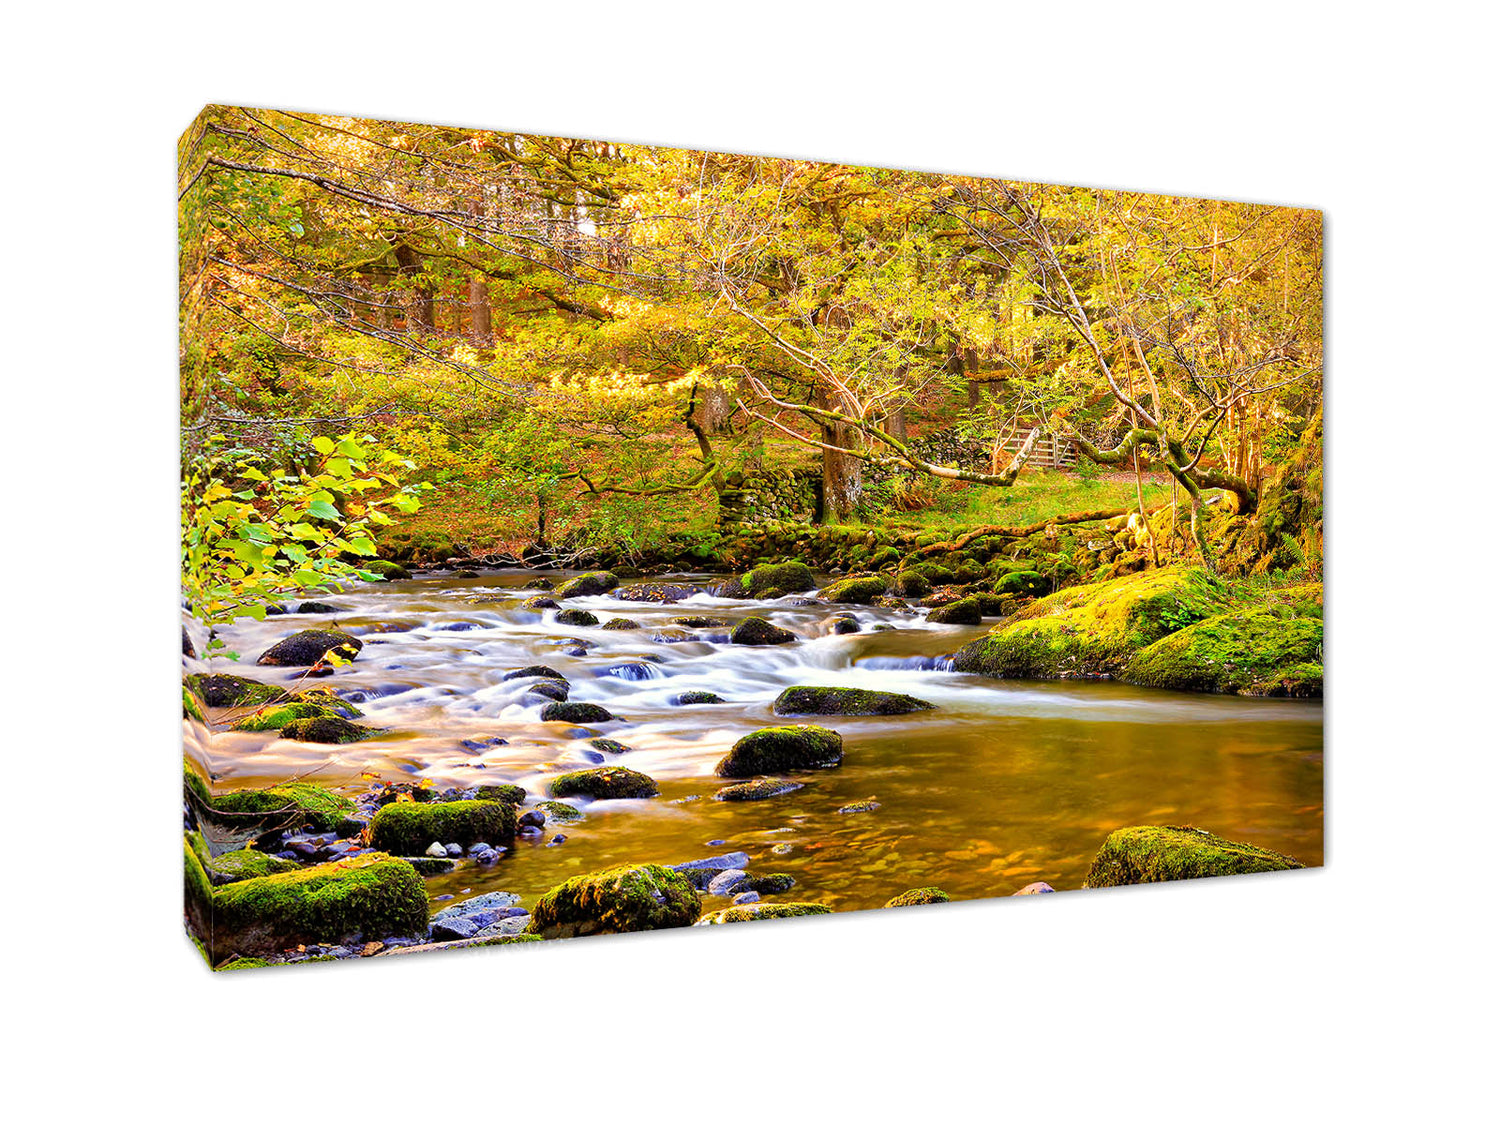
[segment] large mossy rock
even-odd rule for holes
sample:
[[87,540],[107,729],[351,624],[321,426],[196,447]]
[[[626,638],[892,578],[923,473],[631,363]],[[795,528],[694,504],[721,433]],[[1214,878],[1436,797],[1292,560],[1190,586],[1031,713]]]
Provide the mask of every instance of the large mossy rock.
[[794,561],[755,567],[740,577],[740,590],[743,596],[751,598],[777,598],[813,589],[816,585],[816,579],[810,568],[803,563]]
[[831,909],[821,904],[805,902],[785,902],[781,903],[758,902],[729,907],[705,916],[696,923],[700,925],[714,925],[784,918],[832,914]]
[[1106,840],[1092,862],[1083,886],[1095,888],[1303,868],[1303,864],[1288,856],[1249,844],[1230,841],[1197,828],[1176,826],[1133,826],[1114,831]]
[[380,581],[391,581],[409,579],[413,576],[410,571],[395,561],[383,559],[361,559],[358,564],[358,568],[375,574]]
[[556,938],[683,927],[691,925],[701,916],[701,901],[687,877],[673,869],[655,864],[620,866],[572,878],[544,894],[533,909],[526,932],[546,938]]
[[423,880],[408,863],[377,852],[299,870],[231,883],[214,891],[212,927],[207,939],[215,961],[231,954],[250,955],[273,953],[301,944],[377,940],[425,935],[429,907]]
[[294,825],[310,824],[320,831],[332,831],[338,828],[342,821],[356,812],[356,806],[349,799],[314,784],[305,782],[292,782],[264,789],[243,789],[222,794],[211,801],[211,807],[215,812],[231,814],[242,817],[259,817],[268,822],[284,820]]
[[760,617],[752,616],[741,620],[730,634],[730,643],[749,646],[768,646],[789,643],[797,639],[795,634]]
[[596,615],[589,611],[579,608],[566,608],[558,611],[555,618],[557,624],[572,627],[591,627],[599,624],[599,620]]
[[268,876],[298,869],[299,865],[293,860],[286,860],[251,849],[238,849],[225,852],[207,862],[206,867],[211,879],[216,883],[226,883]]
[[717,763],[714,771],[718,776],[730,778],[747,778],[796,770],[824,769],[838,766],[842,759],[843,738],[835,731],[812,725],[797,725],[761,729],[746,735],[737,741],[726,756]]
[[285,638],[260,655],[257,661],[258,665],[291,666],[311,666],[317,664],[330,651],[346,659],[354,659],[363,646],[363,642],[350,634],[337,630],[319,630],[312,629],[301,631]]
[[618,578],[610,571],[594,571],[579,575],[565,582],[555,590],[555,597],[562,599],[576,597],[601,595],[615,589],[619,584]]
[[1169,635],[1139,651],[1126,666],[1120,678],[1136,685],[1174,689],[1319,699],[1323,693],[1323,625],[1321,613],[1304,613],[1301,606],[1267,605],[1212,617]]
[[548,789],[550,796],[557,798],[580,796],[596,799],[629,799],[655,797],[660,793],[657,783],[648,775],[621,766],[608,766],[564,773],[552,779]]
[[345,719],[358,716],[362,713],[352,705],[341,703],[331,703],[324,696],[308,698],[297,697],[285,702],[265,706],[237,721],[232,729],[243,732],[258,732],[282,729],[294,721],[326,717]]
[[1174,566],[1059,591],[1024,608],[955,655],[954,670],[1007,678],[1057,678],[1117,674],[1138,650],[1189,625],[1223,611],[1227,597],[1222,585],[1200,567]]
[[819,590],[819,596],[830,602],[868,605],[886,592],[886,580],[878,576],[859,576],[839,580]]
[[198,673],[190,675],[184,679],[190,689],[209,706],[218,708],[254,706],[258,707],[290,697],[284,688],[249,678],[231,675]]
[[434,843],[455,843],[466,847],[481,842],[491,844],[508,843],[515,838],[517,821],[516,805],[503,800],[476,799],[444,802],[397,802],[382,807],[371,820],[369,829],[371,844],[377,849],[399,855],[419,856]]
[[358,726],[339,716],[327,714],[297,719],[288,723],[280,729],[281,737],[289,740],[323,744],[349,744],[372,737],[378,732],[371,728]]
[[783,716],[796,715],[896,715],[934,709],[934,705],[911,695],[854,688],[836,687],[803,686],[785,689],[774,701],[772,708],[774,714]]
[[968,596],[934,609],[929,614],[927,620],[932,624],[976,625],[980,624],[984,615],[984,603],[979,596]]

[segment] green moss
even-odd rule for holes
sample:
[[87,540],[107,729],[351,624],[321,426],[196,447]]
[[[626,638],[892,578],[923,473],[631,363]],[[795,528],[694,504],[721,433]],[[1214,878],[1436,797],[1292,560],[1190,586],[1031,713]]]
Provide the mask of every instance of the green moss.
[[569,823],[582,819],[583,813],[575,807],[559,801],[547,800],[538,802],[535,808],[542,811],[545,815],[548,823]]
[[936,608],[930,612],[927,619],[930,623],[968,625],[979,625],[984,615],[984,606],[978,596],[969,596]]
[[282,859],[251,849],[240,849],[223,853],[207,862],[208,869],[218,882],[231,882],[297,870],[299,866],[295,861]]
[[577,608],[559,609],[555,619],[558,624],[574,627],[582,627],[593,626],[599,623],[597,616],[586,610]]
[[631,631],[643,628],[639,622],[629,619],[616,617],[604,622],[601,628],[605,630],[618,631]]
[[741,891],[752,891],[762,895],[784,893],[790,890],[795,886],[796,880],[792,875],[785,873],[770,873],[765,875],[749,877],[741,886]]
[[911,695],[855,688],[804,686],[785,689],[774,701],[772,709],[775,715],[896,715],[934,709],[934,705]]
[[215,971],[230,971],[255,968],[272,967],[272,963],[261,958],[251,957],[237,957],[221,965],[217,966]]
[[210,707],[228,707],[261,706],[288,698],[288,694],[283,688],[245,677],[229,675],[214,675],[199,673],[184,678],[188,687]]
[[574,597],[601,595],[619,586],[619,579],[610,571],[595,571],[581,574],[565,582],[555,590],[556,597],[563,599]]
[[370,822],[370,840],[375,848],[398,855],[422,855],[432,843],[456,843],[466,847],[475,843],[507,843],[515,838],[517,815],[515,805],[494,799],[444,802],[398,802],[382,807]]
[[918,570],[908,569],[902,571],[896,575],[894,583],[894,590],[902,596],[920,598],[932,592],[932,584],[928,578]]
[[861,576],[845,578],[830,584],[819,591],[819,596],[830,602],[853,604],[870,604],[875,598],[884,594],[886,590],[886,580],[879,576]]
[[802,783],[782,778],[759,778],[752,780],[733,784],[720,788],[714,795],[714,800],[729,801],[749,801],[769,799],[804,788]]
[[211,930],[213,919],[213,887],[199,856],[191,842],[184,839],[184,912],[190,934],[200,939],[207,939]]
[[588,740],[590,746],[604,753],[619,754],[629,752],[632,748],[616,740],[601,737]]
[[518,785],[505,783],[476,786],[476,800],[485,800],[500,801],[514,805],[518,805],[524,802],[527,796],[526,790]]
[[299,699],[294,701],[261,709],[241,719],[233,725],[233,730],[249,732],[278,731],[295,721],[323,717],[336,717],[332,710],[320,702]]
[[894,908],[928,904],[942,903],[951,901],[950,896],[939,888],[934,886],[929,886],[906,891],[894,897],[884,904],[886,908]]
[[754,598],[776,598],[812,589],[816,584],[816,579],[810,568],[803,563],[793,561],[755,567],[741,577],[740,583],[744,596]]
[[422,880],[408,863],[377,852],[295,871],[231,883],[213,893],[214,924],[210,944],[214,956],[264,954],[307,943],[341,943],[357,935],[364,940],[425,934],[428,919],[427,898]]
[[1229,841],[1197,828],[1181,826],[1136,826],[1119,829],[1108,837],[1091,864],[1083,886],[1093,888],[1293,869],[1305,866],[1293,858],[1249,844]]
[[389,581],[404,579],[409,579],[413,576],[407,569],[396,562],[384,559],[361,559],[357,565],[361,568],[377,575],[380,581]]
[[208,783],[191,760],[184,756],[183,781],[184,789],[204,805],[211,805],[212,801],[211,791]]
[[722,777],[742,778],[800,770],[836,767],[842,760],[842,738],[837,732],[813,725],[797,725],[759,729],[739,739],[724,758],[715,766],[715,773]]
[[621,766],[608,766],[565,773],[554,778],[549,785],[549,793],[553,798],[581,796],[597,799],[622,799],[654,797],[660,793],[655,781],[645,774]]
[[1225,589],[1202,568],[1181,566],[1143,572],[1061,591],[1027,606],[955,655],[954,670],[1003,677],[1050,678],[1107,675],[1119,671],[1138,649],[1225,608]]
[[685,875],[658,864],[620,866],[572,878],[544,894],[533,909],[526,932],[548,938],[569,937],[600,933],[621,933],[692,925],[701,913],[700,899]]
[[1121,679],[1144,686],[1243,694],[1322,697],[1323,623],[1320,616],[1300,615],[1292,606],[1271,604],[1211,617],[1167,636],[1138,652],[1124,669]]
[[762,617],[751,616],[742,619],[730,634],[730,642],[734,644],[753,646],[769,646],[794,642],[798,638],[790,631],[775,625]]
[[249,789],[232,791],[215,798],[210,802],[213,809],[219,812],[235,814],[296,814],[302,823],[310,823],[320,831],[334,831],[344,819],[357,811],[352,801],[314,784],[302,782],[293,782],[265,789]]
[[1000,576],[994,585],[992,592],[999,595],[1012,594],[1016,595],[1037,596],[1045,594],[1050,588],[1050,582],[1041,574],[1034,570],[1010,570]]
[[290,740],[328,744],[346,744],[360,741],[379,733],[373,729],[357,726],[340,717],[328,714],[293,720],[282,727],[280,732],[283,737]]
[[200,722],[206,722],[201,702],[185,685],[182,689],[182,712],[184,717],[196,720]]
[[697,924],[702,925],[727,924],[779,918],[788,918],[832,913],[830,908],[817,903],[801,902],[772,903],[766,902],[757,902],[727,908],[703,917]]
[[539,716],[542,721],[559,721],[577,724],[610,722],[615,720],[615,716],[601,705],[584,702],[553,702],[543,708]]

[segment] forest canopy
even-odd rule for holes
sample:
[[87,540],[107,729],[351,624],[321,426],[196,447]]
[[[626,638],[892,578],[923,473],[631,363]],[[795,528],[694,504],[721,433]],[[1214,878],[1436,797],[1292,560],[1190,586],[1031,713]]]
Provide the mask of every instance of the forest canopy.
[[[358,432],[432,489],[430,506],[496,545],[584,550],[607,542],[626,551],[717,533],[729,494],[766,470],[817,472],[823,522],[871,521],[932,503],[939,490],[1007,490],[1046,450],[1054,465],[1137,473],[1180,496],[1209,563],[1196,515],[1210,493],[1246,514],[1322,406],[1321,214],[1300,209],[281,111],[211,106],[180,140],[182,396],[187,458],[203,457],[209,438],[310,476],[322,470],[315,443]],[[988,464],[964,465],[931,450],[935,433],[989,446]]]

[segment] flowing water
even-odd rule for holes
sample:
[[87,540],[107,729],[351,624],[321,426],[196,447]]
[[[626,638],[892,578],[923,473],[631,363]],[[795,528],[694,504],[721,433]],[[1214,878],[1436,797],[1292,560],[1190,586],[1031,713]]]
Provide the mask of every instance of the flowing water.
[[[357,587],[329,599],[348,610],[336,617],[292,615],[240,621],[222,633],[246,666],[214,668],[289,684],[303,670],[252,666],[258,653],[297,629],[340,623],[366,642],[356,662],[313,684],[332,687],[364,709],[362,724],[389,730],[369,741],[334,747],[286,741],[273,733],[219,733],[210,752],[218,788],[269,784],[296,775],[355,793],[369,772],[388,782],[430,779],[436,788],[512,781],[543,798],[550,774],[601,764],[623,764],[657,779],[658,799],[571,803],[584,809],[584,820],[548,828],[539,840],[518,839],[503,862],[426,880],[431,897],[512,890],[529,902],[568,876],[624,862],[674,863],[732,850],[749,852],[754,873],[790,872],[798,886],[782,899],[818,901],[838,910],[875,907],[908,888],[937,884],[957,899],[1007,895],[1037,879],[1063,890],[1080,886],[1093,853],[1112,830],[1130,824],[1190,824],[1295,856],[1308,865],[1322,864],[1322,704],[1167,692],[1104,682],[1003,681],[946,671],[942,659],[985,629],[927,624],[921,612],[721,599],[701,593],[675,605],[628,603],[607,596],[569,599],[564,605],[642,623],[634,632],[558,626],[553,611],[520,610],[534,573],[515,571],[464,579],[445,576]],[[714,766],[738,737],[761,726],[816,722],[844,735],[843,766],[799,777],[805,788],[767,801],[718,802]],[[855,686],[917,695],[937,709],[898,717],[777,718],[770,711],[776,694],[793,685]],[[538,719],[545,699],[525,699],[530,680],[502,681],[508,670],[542,662],[571,680],[571,700],[601,703],[622,720],[584,728]],[[775,647],[730,646],[727,627],[696,629],[669,624],[674,615],[699,614],[736,619],[757,613],[799,635],[798,643]],[[718,693],[727,703],[676,706],[674,696],[698,688]],[[858,618],[859,634],[831,635],[829,618],[845,610]],[[629,745],[628,754],[604,756],[587,744],[599,734]],[[719,579],[687,575],[661,579],[707,585]],[[842,806],[877,801],[874,811],[840,813]]]

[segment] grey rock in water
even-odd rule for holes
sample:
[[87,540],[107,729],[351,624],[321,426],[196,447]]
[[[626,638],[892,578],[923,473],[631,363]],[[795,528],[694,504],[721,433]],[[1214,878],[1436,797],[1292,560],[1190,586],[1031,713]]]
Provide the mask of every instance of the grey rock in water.
[[1014,893],[1014,896],[1036,894],[1055,893],[1055,889],[1047,883],[1042,881],[1038,881],[1029,884]]
[[743,905],[760,901],[760,895],[754,891],[747,891],[735,896],[732,900],[733,905]]
[[448,856],[448,851],[442,843],[435,842],[428,847],[425,854],[428,856],[441,858]]
[[717,874],[708,882],[708,893],[716,895],[730,896],[738,892],[748,880],[748,872],[742,869],[726,869]]

